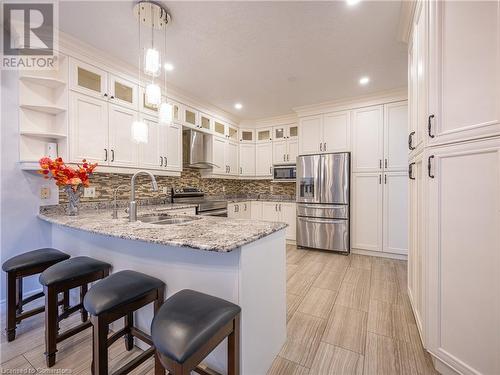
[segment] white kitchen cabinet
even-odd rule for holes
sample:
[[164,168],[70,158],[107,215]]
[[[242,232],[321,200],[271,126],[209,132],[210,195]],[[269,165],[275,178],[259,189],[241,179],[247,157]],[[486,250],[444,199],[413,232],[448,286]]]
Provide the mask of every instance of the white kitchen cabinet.
[[182,104],[176,102],[169,99],[168,101],[172,104],[172,121],[177,124],[182,124],[184,120],[184,116],[183,115],[184,113]]
[[108,106],[107,102],[93,97],[74,92],[71,92],[69,109],[70,115],[69,128],[70,150],[70,161],[80,163],[84,158],[90,162],[97,162],[102,165],[108,164],[110,154],[108,144]]
[[383,170],[384,146],[384,137],[383,106],[374,106],[357,109],[353,111],[352,134],[352,172],[374,172]]
[[279,217],[278,204],[277,202],[262,202],[262,213],[261,220],[268,221],[279,221]]
[[[500,363],[498,356],[500,349],[500,249],[500,137],[438,147],[428,150],[426,164],[430,165],[426,178],[428,187],[427,216],[427,249],[426,275],[428,279],[427,322],[428,349],[441,360],[465,374],[500,374]],[[478,15],[471,8],[471,15]]]
[[351,178],[352,184],[352,196],[351,200],[352,204],[352,248],[375,251],[382,251],[383,205],[383,201],[382,172],[370,172],[368,173],[353,173]]
[[405,100],[404,102],[397,102],[384,105],[384,171],[402,171],[407,169],[407,165],[408,159],[407,152],[408,104]]
[[383,191],[383,251],[386,252],[406,255],[408,251],[408,175],[407,171],[398,172],[385,172],[383,178],[384,182]]
[[212,169],[212,174],[227,174],[227,166],[225,156],[225,144],[228,142],[224,138],[214,137],[213,136],[212,157],[212,163],[216,165]]
[[145,88],[141,86],[139,88],[139,110],[140,112],[148,115],[157,117],[158,115],[158,106],[148,102],[146,98],[145,92]]
[[236,203],[229,203],[228,206],[228,216],[229,218],[240,219],[251,219],[251,206],[250,202],[238,202]]
[[239,130],[240,136],[240,143],[255,143],[255,130],[251,129],[241,129]]
[[166,146],[166,153],[162,151],[162,154],[166,155],[166,161],[164,161],[168,170],[175,171],[182,171],[182,126],[179,124],[173,123],[168,126],[161,126],[161,131],[166,131]]
[[109,162],[109,166],[118,166],[129,167],[138,165],[138,145],[132,140],[131,129],[133,122],[137,121],[138,117],[137,111],[122,107],[111,103],[108,108],[109,120],[108,124],[109,134],[109,153],[110,151]]
[[256,176],[272,176],[273,147],[271,142],[264,143],[256,143]]
[[417,326],[424,342],[426,341],[424,336],[425,332],[423,325],[425,312],[424,309],[424,288],[425,284],[424,265],[426,261],[425,254],[425,229],[424,216],[425,218],[424,205],[425,198],[424,194],[425,182],[423,159],[424,161],[423,152],[412,159],[409,169],[409,234],[408,238],[409,242],[408,255],[408,277],[407,281],[408,287],[408,293],[414,313]]
[[239,148],[239,144],[236,142],[228,140],[225,145],[225,153],[226,163],[228,167],[228,174],[235,176],[239,175],[239,165],[238,160]]
[[109,99],[113,104],[117,104],[137,111],[139,108],[139,86],[136,84],[126,79],[117,76],[112,74],[108,74],[109,80],[108,84],[109,92]]
[[255,164],[256,155],[255,154],[256,147],[254,143],[239,143],[239,156],[240,172],[240,176],[255,176],[256,171]]
[[320,153],[320,146],[322,143],[322,138],[323,118],[322,114],[317,116],[310,116],[299,119],[299,155],[311,154],[315,154]]
[[465,140],[500,134],[500,55],[499,51],[500,41],[500,14],[498,1],[480,2],[438,1],[429,3],[430,10],[429,37],[429,110],[428,117],[430,125],[427,131],[426,139],[428,144],[439,144],[445,142]]
[[287,125],[284,125],[273,128],[273,164],[293,164],[296,162],[296,158],[298,154],[298,126],[295,124],[291,124]]
[[70,71],[69,75],[70,81],[70,89],[94,97],[103,99],[109,97],[107,90],[108,90],[108,73],[105,71],[95,66],[70,57]]
[[310,116],[299,119],[299,151],[299,155],[338,152],[350,151],[350,113],[346,111],[328,113],[323,115]]
[[139,144],[139,167],[145,169],[161,170],[166,168],[166,163],[167,133],[162,130],[166,127],[159,125],[156,118],[147,116],[141,116],[141,120],[148,126],[148,142]]
[[252,201],[250,202],[251,206],[250,213],[251,211],[251,219],[254,220],[262,220],[262,202],[258,201]]
[[322,140],[323,144],[322,151],[327,153],[332,152],[343,152],[350,151],[350,111],[343,111],[341,112],[336,112],[325,114],[323,118]]
[[208,131],[212,131],[213,129],[213,119],[209,116],[203,113],[200,113],[199,116],[200,121],[199,122],[199,127],[203,129]]
[[199,112],[195,109],[191,107],[185,106],[183,106],[183,113],[184,125],[185,125],[193,127],[200,127],[199,118]]
[[291,202],[262,202],[262,213],[261,220],[279,222],[283,222],[288,224],[286,231],[286,239],[289,240],[296,241],[296,204]]

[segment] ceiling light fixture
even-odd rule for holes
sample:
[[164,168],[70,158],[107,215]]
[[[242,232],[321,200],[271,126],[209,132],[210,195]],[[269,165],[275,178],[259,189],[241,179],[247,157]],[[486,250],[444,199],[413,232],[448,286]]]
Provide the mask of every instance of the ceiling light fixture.
[[366,85],[370,82],[370,78],[366,76],[359,78],[359,84],[364,86]]
[[[145,50],[144,55],[144,73],[152,78],[145,88],[145,95],[144,99],[147,104],[158,109],[158,119],[160,124],[167,125],[171,123],[172,119],[172,105],[167,101],[166,72],[173,69],[173,65],[169,63],[164,64],[165,71],[161,70],[162,65],[161,61],[166,61],[166,27],[170,23],[171,19],[170,15],[167,10],[157,3],[145,0],[136,4],[134,8],[134,13],[138,20],[139,28],[139,48],[141,52]],[[141,25],[146,26],[151,32],[150,47],[146,49],[141,49]],[[163,56],[160,55],[161,43],[155,46],[155,30],[164,31],[163,38]],[[154,79],[163,73],[163,78],[164,88],[162,97],[162,90]],[[141,59],[139,59],[139,81],[141,84]],[[133,130],[133,136],[141,133]],[[141,139],[147,138],[142,135]],[[147,129],[147,125],[143,124]]]
[[241,103],[235,103],[234,106],[235,109],[240,110],[244,107],[243,106]]
[[353,6],[359,3],[360,2],[362,1],[360,0],[346,0],[347,5],[352,6]]

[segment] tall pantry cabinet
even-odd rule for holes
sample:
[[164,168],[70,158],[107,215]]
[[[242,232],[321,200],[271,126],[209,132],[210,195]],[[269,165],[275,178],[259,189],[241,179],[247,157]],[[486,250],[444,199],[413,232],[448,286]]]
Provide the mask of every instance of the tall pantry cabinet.
[[409,214],[410,242],[408,264],[408,292],[424,346],[432,355],[437,370],[444,373],[479,374],[500,374],[500,61],[500,2],[433,2],[421,1],[416,4],[409,43],[409,172],[410,181]]

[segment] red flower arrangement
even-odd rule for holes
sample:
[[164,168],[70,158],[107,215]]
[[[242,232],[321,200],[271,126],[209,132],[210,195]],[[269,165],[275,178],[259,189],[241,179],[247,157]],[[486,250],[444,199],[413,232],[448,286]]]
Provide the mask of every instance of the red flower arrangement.
[[89,177],[97,166],[97,163],[91,164],[84,159],[83,158],[81,166],[77,164],[77,169],[73,168],[66,165],[61,157],[59,157],[53,160],[47,157],[42,157],[39,162],[41,168],[38,173],[43,174],[45,179],[49,179],[51,178],[55,180],[57,186],[70,187],[76,192],[80,184],[86,187],[90,186]]

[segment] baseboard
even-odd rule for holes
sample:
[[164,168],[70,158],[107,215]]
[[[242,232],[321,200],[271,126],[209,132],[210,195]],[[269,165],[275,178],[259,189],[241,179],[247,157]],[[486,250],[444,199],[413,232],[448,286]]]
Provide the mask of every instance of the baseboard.
[[374,251],[359,249],[351,249],[351,253],[370,256],[387,258],[401,260],[407,260],[407,255],[398,254],[375,251]]
[[[23,294],[23,299],[24,299],[38,293],[43,291],[43,289],[41,288],[37,288],[39,289],[32,290],[28,292],[24,293]],[[2,308],[3,309],[6,303],[6,299],[5,298],[0,300],[0,308]]]
[[431,358],[435,368],[438,373],[442,375],[460,375],[462,374],[447,364],[436,357],[431,353]]

